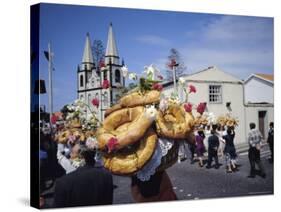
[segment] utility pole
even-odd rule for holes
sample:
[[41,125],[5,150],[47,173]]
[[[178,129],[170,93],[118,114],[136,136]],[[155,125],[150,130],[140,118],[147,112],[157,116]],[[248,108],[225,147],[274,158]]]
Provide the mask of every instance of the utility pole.
[[48,46],[48,57],[49,55],[48,66],[49,82],[49,96],[48,94],[49,100],[49,113],[50,125],[51,123],[51,119],[53,112],[53,90],[52,79],[53,63],[52,64],[53,57],[53,53],[51,51],[51,45],[49,41]]

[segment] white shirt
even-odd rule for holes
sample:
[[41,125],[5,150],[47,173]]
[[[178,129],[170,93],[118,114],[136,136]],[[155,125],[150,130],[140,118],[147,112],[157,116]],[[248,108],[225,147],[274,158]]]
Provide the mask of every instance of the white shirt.
[[66,173],[67,174],[76,170],[76,167],[73,166],[70,160],[63,155],[61,151],[64,149],[64,145],[62,144],[58,144],[57,156],[58,162],[61,166],[65,169]]

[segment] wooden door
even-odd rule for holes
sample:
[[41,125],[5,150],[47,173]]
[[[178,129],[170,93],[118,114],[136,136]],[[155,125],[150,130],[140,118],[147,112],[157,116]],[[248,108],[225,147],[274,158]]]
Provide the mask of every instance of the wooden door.
[[266,111],[259,111],[258,114],[259,125],[259,129],[264,138],[265,138],[265,121]]

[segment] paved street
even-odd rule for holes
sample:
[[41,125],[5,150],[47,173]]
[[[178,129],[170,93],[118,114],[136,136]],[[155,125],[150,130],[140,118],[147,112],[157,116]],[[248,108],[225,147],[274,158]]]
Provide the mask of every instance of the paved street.
[[[177,163],[168,169],[167,172],[172,182],[175,191],[179,200],[186,200],[210,198],[229,197],[250,195],[273,194],[273,165],[269,163],[267,159],[270,154],[267,147],[264,147],[261,156],[264,167],[267,175],[265,179],[264,179],[259,176],[253,179],[251,178],[247,178],[250,169],[247,152],[244,152],[239,155],[239,164],[241,164],[238,172],[232,173],[226,173],[225,168],[225,162],[223,157],[219,159],[221,164],[223,164],[218,170],[213,168],[209,169],[199,167],[197,163],[191,165],[189,159],[181,163]],[[129,177],[113,176],[114,183],[117,187],[114,191],[114,204],[135,203],[131,196],[130,185],[131,181]],[[53,186],[50,190],[46,191],[47,195],[45,200],[47,208],[52,207],[54,187]]]
[[[224,158],[220,158],[220,161],[223,165],[217,170],[213,168],[209,169],[199,167],[197,163],[191,165],[189,160],[176,164],[167,170],[168,174],[170,177],[176,193],[179,200],[201,199],[208,198],[230,197],[237,196],[271,194],[273,193],[273,165],[268,162],[269,153],[268,150],[264,150],[261,155],[263,164],[267,175],[265,179],[264,179],[259,176],[253,179],[251,178],[247,178],[250,168],[247,153],[242,153],[239,158],[239,164],[241,164],[238,172],[232,173],[226,173],[225,168],[225,163]],[[130,189],[130,178],[124,177],[114,176],[114,183],[119,187],[115,189],[114,196],[114,204],[130,203],[134,202],[131,196]]]

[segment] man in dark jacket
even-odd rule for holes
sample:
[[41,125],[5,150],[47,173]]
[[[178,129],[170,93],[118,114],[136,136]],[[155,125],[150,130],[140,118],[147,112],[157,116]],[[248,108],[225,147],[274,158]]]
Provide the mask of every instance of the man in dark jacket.
[[97,205],[101,205],[112,204],[113,200],[113,182],[112,175],[108,172],[102,168],[94,167],[95,162],[94,158],[95,152],[86,148],[82,146],[80,150],[80,157],[84,159],[86,163],[86,165],[77,169],[77,170],[60,178],[56,181],[55,192],[55,207],[67,207],[80,206]]
[[214,157],[215,163],[215,168],[218,169],[219,167],[218,156],[217,152],[219,147],[219,139],[217,135],[216,136],[216,132],[217,126],[213,124],[211,132],[211,136],[209,136],[208,141],[208,160],[206,168],[211,168],[211,164]]

